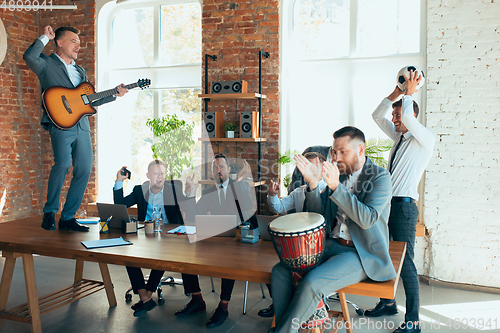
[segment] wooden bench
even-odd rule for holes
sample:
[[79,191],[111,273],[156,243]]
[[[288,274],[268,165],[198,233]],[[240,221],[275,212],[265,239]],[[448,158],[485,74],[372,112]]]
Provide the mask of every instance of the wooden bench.
[[396,278],[388,281],[380,282],[369,280],[362,281],[344,288],[338,291],[338,294],[342,311],[328,311],[330,320],[336,319],[333,324],[326,325],[311,329],[304,329],[300,331],[303,333],[323,333],[327,327],[332,327],[331,333],[336,333],[341,326],[342,328],[342,320],[347,333],[353,333],[351,320],[348,309],[346,294],[392,299],[395,297],[400,274],[406,251],[406,242],[390,241],[389,244],[389,253],[397,275]]

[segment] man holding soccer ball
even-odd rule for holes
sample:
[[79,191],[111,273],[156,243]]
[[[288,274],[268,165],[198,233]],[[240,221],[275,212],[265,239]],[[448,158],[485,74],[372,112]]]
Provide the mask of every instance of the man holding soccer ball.
[[[404,241],[407,245],[406,253],[401,273],[406,296],[406,308],[405,321],[393,333],[412,333],[421,332],[419,321],[419,288],[417,271],[413,261],[416,227],[418,216],[418,209],[416,203],[418,196],[417,188],[420,179],[431,158],[435,140],[434,134],[417,120],[419,109],[412,96],[422,86],[425,79],[420,72],[414,66],[402,69],[404,80],[398,78],[398,84],[390,95],[384,99],[373,113],[372,117],[377,124],[394,142],[389,158],[388,169],[391,174],[393,197],[391,203],[391,211],[388,224],[390,234],[395,241]],[[394,299],[381,299],[374,309],[366,310],[364,316],[375,317],[396,314],[398,310]],[[385,117],[392,110],[392,121]]]

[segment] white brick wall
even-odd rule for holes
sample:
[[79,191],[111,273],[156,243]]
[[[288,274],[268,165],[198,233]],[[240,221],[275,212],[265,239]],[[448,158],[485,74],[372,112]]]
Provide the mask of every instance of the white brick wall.
[[417,265],[421,274],[447,281],[500,287],[500,88],[500,0],[427,0],[427,125],[438,137],[432,159],[425,175],[424,222],[430,233],[429,238],[417,240]]

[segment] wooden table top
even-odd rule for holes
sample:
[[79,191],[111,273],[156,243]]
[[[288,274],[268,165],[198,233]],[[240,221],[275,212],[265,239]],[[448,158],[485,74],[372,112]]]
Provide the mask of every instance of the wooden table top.
[[[111,229],[110,234],[99,234],[97,224],[90,225],[90,232],[76,232],[55,230],[49,231],[40,228],[42,217],[38,216],[8,222],[0,223],[0,250],[21,253],[30,253],[53,257],[73,259],[162,270],[262,283],[271,283],[271,268],[280,261],[270,241],[260,241],[254,244],[242,243],[239,238],[225,237],[214,237],[197,242],[190,243],[187,235],[166,234],[166,230],[175,227],[175,225],[164,225],[163,234],[146,235],[144,229],[140,229],[137,234],[122,234],[119,230]],[[131,241],[133,245],[93,249],[86,249],[80,242],[102,239],[120,237],[121,235]]]

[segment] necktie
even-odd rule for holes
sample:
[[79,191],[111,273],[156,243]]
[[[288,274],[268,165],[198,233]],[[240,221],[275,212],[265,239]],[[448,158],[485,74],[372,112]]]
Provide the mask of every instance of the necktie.
[[221,185],[219,189],[219,197],[220,205],[223,206],[224,206],[225,202],[225,195],[223,185]]
[[401,145],[404,137],[404,135],[401,135],[399,142],[398,142],[394,151],[392,155],[390,160],[388,169],[391,174],[392,174],[393,170],[393,162],[397,152]]

